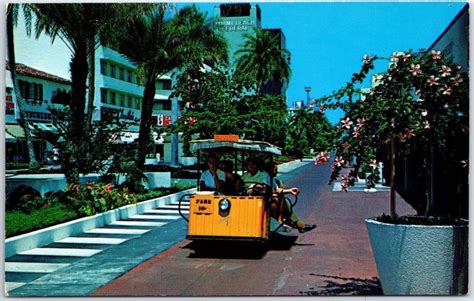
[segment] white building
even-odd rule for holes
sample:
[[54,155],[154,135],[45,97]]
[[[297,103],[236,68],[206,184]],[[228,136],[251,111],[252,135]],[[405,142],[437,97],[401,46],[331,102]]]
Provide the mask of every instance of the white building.
[[448,26],[432,44],[428,49],[428,51],[433,50],[442,51],[444,58],[451,59],[455,63],[461,66],[464,71],[469,72],[469,6],[467,3],[462,10],[458,14]]
[[[70,101],[71,81],[49,73],[21,64],[16,64],[16,70],[20,93],[25,101],[25,110],[29,123],[46,130],[53,130],[51,125],[52,119],[50,108],[60,109]],[[26,160],[26,147],[24,139],[25,138],[23,128],[18,124],[19,117],[19,113],[16,94],[13,90],[10,71],[7,66],[6,79],[5,119],[6,143],[6,162],[21,162]],[[52,149],[52,145],[39,139],[33,139],[36,155],[40,161],[45,159],[45,153]]]

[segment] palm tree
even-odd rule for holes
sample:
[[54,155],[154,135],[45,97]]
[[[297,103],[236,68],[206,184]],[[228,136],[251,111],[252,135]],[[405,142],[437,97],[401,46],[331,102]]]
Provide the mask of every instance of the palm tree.
[[117,30],[114,41],[110,45],[140,68],[143,75],[145,88],[143,97],[138,145],[138,153],[136,161],[136,166],[140,171],[143,167],[150,143],[153,104],[157,79],[176,68],[185,67],[192,64],[202,64],[203,59],[222,60],[227,60],[227,47],[223,38],[212,30],[211,23],[206,22],[206,16],[198,11],[195,6],[182,8],[169,19],[170,7],[168,3],[157,4],[155,10],[136,17],[122,26],[123,31]]
[[[29,168],[34,169],[39,166],[35,154],[28,118],[25,112],[25,103],[17,82],[15,52],[13,32],[15,26],[16,26],[19,9],[19,4],[8,4],[7,11],[7,40],[8,62],[14,90],[15,91],[16,99],[20,117],[20,124],[24,130],[29,159]],[[27,4],[23,4],[24,13],[28,16],[29,12],[29,7]]]
[[288,59],[290,54],[287,50],[282,48],[279,42],[278,36],[271,33],[272,32],[256,28],[253,35],[247,34],[245,42],[241,48],[235,52],[236,59],[236,74],[239,75],[249,76],[256,81],[256,89],[257,93],[261,93],[262,86],[272,79],[279,83],[288,82],[291,75],[291,71]]
[[[75,3],[73,4],[32,4],[31,6],[36,18],[35,22],[36,38],[43,32],[51,36],[53,43],[56,38],[61,39],[69,49],[72,55],[70,65],[71,79],[72,83],[70,109],[70,125],[68,129],[68,137],[71,141],[67,151],[62,154],[68,156],[67,160],[73,162],[74,168],[68,168],[65,172],[68,183],[78,183],[80,170],[87,165],[87,159],[92,146],[89,142],[92,118],[94,87],[94,73],[95,51],[100,43],[100,37],[106,36],[108,32],[115,30],[115,25],[130,17],[124,13],[128,10],[130,14],[137,13],[130,5],[116,4]],[[89,91],[88,111],[85,115],[86,103],[86,96],[88,87]],[[139,10],[150,5],[136,5]]]

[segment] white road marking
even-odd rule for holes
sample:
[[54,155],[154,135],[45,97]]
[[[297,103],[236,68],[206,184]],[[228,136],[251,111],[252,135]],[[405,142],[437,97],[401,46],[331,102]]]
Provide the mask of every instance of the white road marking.
[[61,256],[84,257],[94,256],[92,255],[94,255],[101,252],[103,250],[91,249],[82,249],[60,248],[36,248],[34,249],[29,250],[19,253],[21,255],[34,255]]
[[61,243],[73,243],[94,244],[109,244],[114,245],[122,243],[126,241],[128,239],[114,238],[106,238],[86,237],[69,237],[56,242]]
[[[179,212],[178,210],[174,210],[158,209],[155,209],[147,211],[149,213],[170,214],[174,214],[179,216]],[[180,211],[184,214],[189,214],[189,210],[182,210]]]
[[85,233],[100,234],[123,234],[136,235],[140,235],[150,231],[151,230],[131,229],[130,229],[110,228],[97,228],[86,231]]
[[159,227],[164,225],[167,223],[159,222],[151,222],[133,221],[117,221],[113,223],[112,224],[112,225],[127,226],[148,226]]
[[27,262],[5,262],[5,272],[17,272],[40,273],[50,273],[55,271],[61,268],[68,266],[70,264],[64,263],[49,263]]
[[[139,215],[135,215],[130,217],[132,219],[136,219],[153,220],[175,220],[180,218],[180,216],[176,216],[158,215],[150,215],[143,214]],[[145,213],[147,213],[146,211]]]

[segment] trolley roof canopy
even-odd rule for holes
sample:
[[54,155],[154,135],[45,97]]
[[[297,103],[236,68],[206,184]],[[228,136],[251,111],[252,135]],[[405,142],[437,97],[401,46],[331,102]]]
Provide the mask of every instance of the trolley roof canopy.
[[281,155],[281,148],[266,142],[260,141],[244,140],[235,135],[215,135],[214,139],[206,139],[194,140],[190,141],[191,149],[193,151],[204,150],[231,149],[235,149],[247,151],[252,151],[270,153],[276,155]]

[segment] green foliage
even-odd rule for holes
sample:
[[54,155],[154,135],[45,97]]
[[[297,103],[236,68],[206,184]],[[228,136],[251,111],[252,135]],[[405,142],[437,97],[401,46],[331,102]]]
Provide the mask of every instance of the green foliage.
[[61,199],[61,202],[68,205],[72,209],[82,216],[88,216],[123,206],[129,204],[133,204],[137,202],[136,194],[129,194],[127,189],[114,189],[111,184],[104,185],[106,184],[97,183],[99,184],[73,185],[64,193]]
[[236,76],[250,79],[256,83],[256,90],[259,95],[262,85],[271,80],[273,80],[279,83],[288,82],[291,74],[289,59],[290,54],[287,50],[282,48],[278,36],[271,33],[272,32],[256,28],[253,35],[247,34],[243,46],[234,54],[237,58],[236,65]]
[[8,170],[23,169],[27,169],[29,167],[29,163],[14,163],[8,162],[10,163],[5,163],[5,169]]
[[294,115],[290,119],[288,126],[287,143],[285,150],[287,153],[297,158],[301,158],[310,153],[310,149],[317,151],[317,152],[330,149],[332,145],[332,140],[334,133],[334,129],[325,116],[320,112],[315,112],[311,109],[305,109],[303,108],[296,111]]
[[29,232],[72,220],[78,217],[78,214],[74,211],[67,209],[62,204],[55,204],[50,207],[37,209],[29,213],[18,211],[10,211],[5,213],[5,235],[7,238]]
[[[413,167],[424,173],[425,182],[429,182],[430,176],[426,174],[430,161],[435,160],[434,154],[438,155],[444,167],[441,170],[446,180],[456,178],[459,185],[451,185],[448,195],[467,200],[467,173],[461,162],[467,162],[468,154],[469,107],[468,84],[468,75],[452,62],[442,57],[440,52],[434,50],[430,53],[424,52],[393,52],[387,71],[374,77],[374,83],[370,90],[364,92],[357,87],[373,67],[373,62],[379,58],[365,56],[362,70],[354,75],[351,81],[344,87],[330,96],[320,99],[319,103],[326,103],[326,107],[343,109],[346,114],[341,120],[341,124],[336,134],[337,148],[337,161],[333,166],[333,174],[330,179],[336,179],[343,162],[355,154],[362,162],[376,162],[381,160],[380,153],[386,152],[387,146],[391,144],[391,153],[395,158],[403,154],[411,154],[416,152],[419,158]],[[353,96],[362,94],[361,98],[354,101]],[[422,184],[427,192],[429,187]],[[395,161],[392,166],[392,172],[395,167]],[[459,213],[459,209],[454,209]]]

